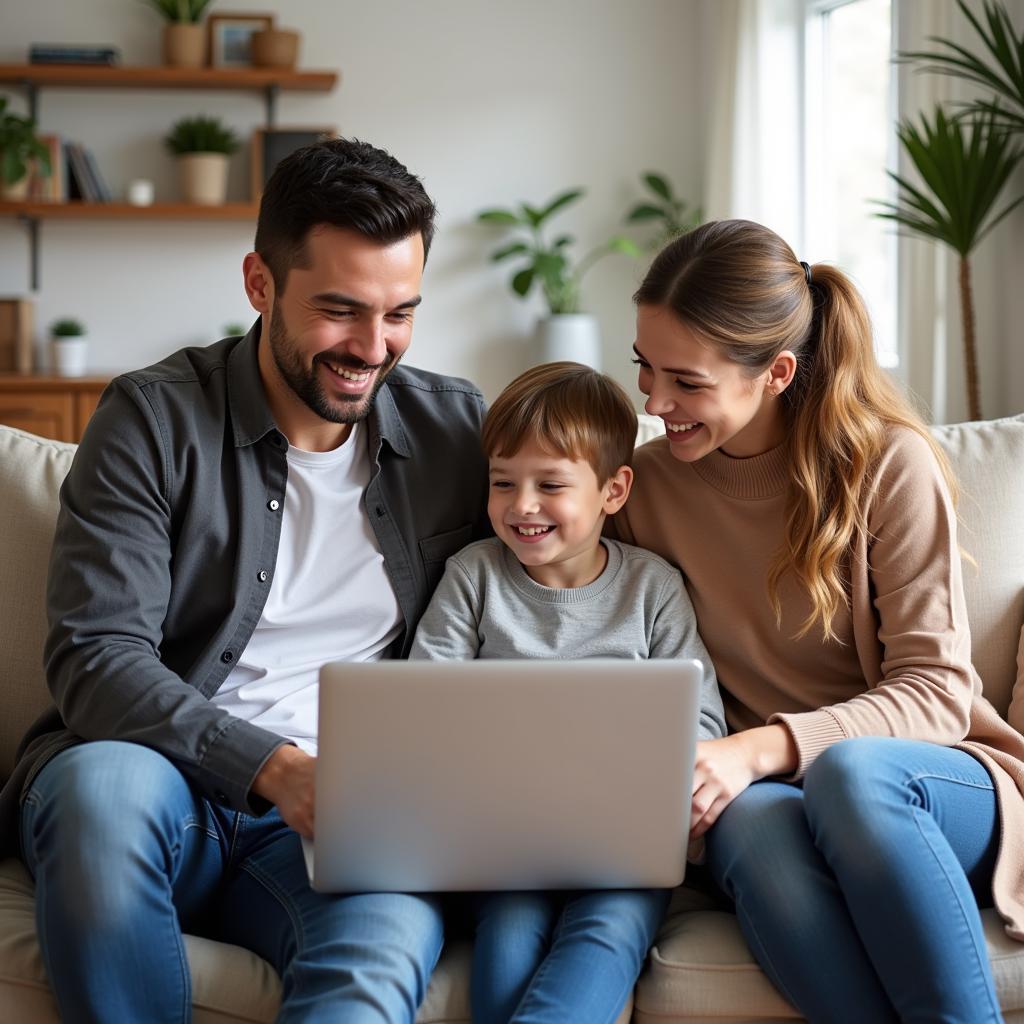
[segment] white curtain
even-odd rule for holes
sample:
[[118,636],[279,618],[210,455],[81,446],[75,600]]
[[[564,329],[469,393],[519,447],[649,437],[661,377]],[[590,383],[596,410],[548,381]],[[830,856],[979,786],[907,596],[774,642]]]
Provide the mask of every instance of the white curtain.
[[786,239],[799,255],[804,249],[802,146],[803,117],[802,52],[803,0],[719,0],[711,45],[714,77],[707,166],[706,212],[709,219],[737,217],[764,223]]
[[[808,183],[804,181],[804,0],[719,0],[710,36],[712,99],[706,171],[706,209],[709,217],[747,217],[772,227],[801,254],[806,240],[803,197]],[[957,257],[944,246],[914,238],[900,239],[899,324],[901,361],[898,373],[932,422],[954,422],[966,417]],[[1024,411],[1024,209],[1017,209],[971,255],[983,410],[988,417]],[[981,43],[953,0],[893,0],[895,49],[901,50],[932,49],[928,36],[942,36],[979,52]],[[899,68],[899,117],[918,119],[922,110],[931,115],[936,102],[969,98],[971,86],[955,78],[915,72],[905,65]],[[1017,26],[1024,25],[1024,0],[1003,0]],[[1024,171],[1019,171],[998,206],[1024,191]],[[967,0],[972,10],[981,15],[982,0]],[[901,151],[901,172],[913,176]]]

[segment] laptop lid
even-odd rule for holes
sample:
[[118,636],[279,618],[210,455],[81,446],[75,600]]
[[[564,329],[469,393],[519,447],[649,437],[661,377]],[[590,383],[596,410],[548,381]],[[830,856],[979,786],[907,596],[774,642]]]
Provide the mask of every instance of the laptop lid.
[[673,887],[683,881],[702,669],[698,661],[515,661],[478,660],[462,662],[390,661],[327,664],[320,675],[315,837],[310,859],[312,886],[326,892]]

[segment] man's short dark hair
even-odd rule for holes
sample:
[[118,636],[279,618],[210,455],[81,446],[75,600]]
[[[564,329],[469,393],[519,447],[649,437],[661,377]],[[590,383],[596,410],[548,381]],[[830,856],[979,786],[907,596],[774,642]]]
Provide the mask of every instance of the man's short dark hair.
[[417,177],[387,152],[362,141],[331,138],[308,145],[287,156],[276,167],[264,189],[260,205],[254,248],[269,268],[277,289],[283,292],[289,269],[294,266],[308,266],[306,244],[310,230],[322,224],[353,231],[387,246],[417,233],[421,234],[426,257],[434,232],[435,206]]

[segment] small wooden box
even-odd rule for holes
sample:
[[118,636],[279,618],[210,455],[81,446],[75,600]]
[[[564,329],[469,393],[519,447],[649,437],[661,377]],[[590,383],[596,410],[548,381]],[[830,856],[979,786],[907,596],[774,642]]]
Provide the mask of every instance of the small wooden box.
[[0,303],[0,372],[32,373],[33,367],[33,345],[32,330],[34,306],[31,300],[20,298],[1,298]]

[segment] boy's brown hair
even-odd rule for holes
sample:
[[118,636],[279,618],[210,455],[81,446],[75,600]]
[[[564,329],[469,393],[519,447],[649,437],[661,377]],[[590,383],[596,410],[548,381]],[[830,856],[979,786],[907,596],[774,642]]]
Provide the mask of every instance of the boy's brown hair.
[[637,433],[637,416],[624,390],[608,376],[576,362],[554,362],[533,367],[518,377],[506,387],[488,411],[482,429],[482,446],[488,457],[511,457],[526,443],[534,441],[545,451],[555,456],[589,463],[602,486],[623,465],[630,466]]

